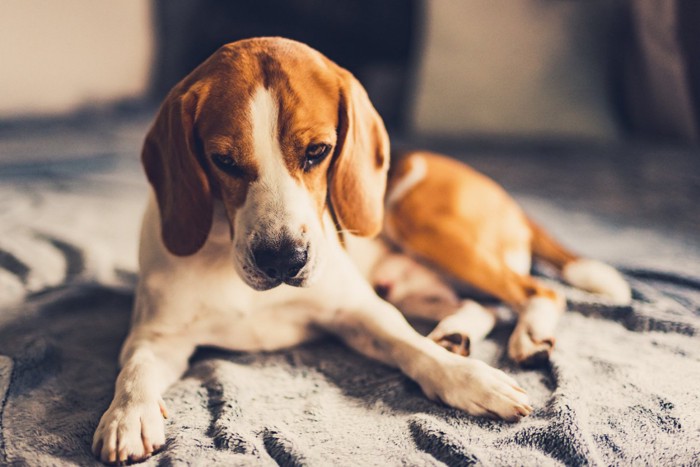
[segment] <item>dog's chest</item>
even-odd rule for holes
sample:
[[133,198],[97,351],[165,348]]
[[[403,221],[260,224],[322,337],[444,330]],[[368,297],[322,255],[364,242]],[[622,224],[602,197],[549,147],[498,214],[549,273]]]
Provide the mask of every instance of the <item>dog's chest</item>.
[[268,351],[297,345],[318,335],[312,324],[318,316],[325,311],[312,297],[301,294],[287,286],[281,286],[276,289],[262,293],[242,288],[235,291],[235,284],[230,300],[213,302],[205,299],[192,318],[189,324],[192,332],[198,336],[198,344],[215,346],[238,351]]

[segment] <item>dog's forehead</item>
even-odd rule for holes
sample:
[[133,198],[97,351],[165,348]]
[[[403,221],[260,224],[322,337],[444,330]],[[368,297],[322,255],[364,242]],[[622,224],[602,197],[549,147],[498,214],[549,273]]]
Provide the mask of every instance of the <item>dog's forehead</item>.
[[307,144],[308,140],[321,138],[337,124],[339,92],[339,82],[332,63],[314,50],[296,43],[278,45],[252,43],[249,47],[221,48],[206,65],[204,84],[207,89],[207,97],[198,110],[200,134],[222,151],[249,152],[252,124],[251,105],[261,87],[274,97],[277,109],[277,135],[282,144]]

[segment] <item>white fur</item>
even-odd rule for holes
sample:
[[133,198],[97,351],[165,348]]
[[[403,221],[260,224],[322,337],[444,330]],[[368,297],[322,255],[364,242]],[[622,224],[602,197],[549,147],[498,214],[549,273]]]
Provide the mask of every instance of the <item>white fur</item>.
[[489,334],[493,328],[496,322],[496,317],[494,312],[485,308],[475,301],[469,300],[463,300],[456,312],[442,319],[431,333],[430,336],[437,339],[450,334],[457,333],[468,337],[472,345],[481,340]]
[[[257,289],[264,289],[268,281],[262,273],[255,268],[251,253],[252,245],[256,238],[266,237],[273,244],[285,234],[295,236],[300,242],[309,241],[309,260],[306,266],[300,271],[299,276],[305,278],[304,285],[312,284],[319,275],[325,255],[322,229],[311,197],[303,185],[292,177],[285,163],[278,139],[278,102],[270,90],[259,87],[253,95],[248,112],[252,128],[254,158],[258,162],[259,178],[250,184],[244,205],[236,211],[234,220],[236,264],[238,273],[244,278],[249,285]],[[302,234],[302,225],[306,226],[306,232]]]
[[367,238],[348,235],[345,239],[345,244],[347,252],[353,259],[357,268],[362,275],[364,277],[371,281],[372,272],[392,252],[385,242]]
[[[205,245],[190,257],[173,257],[162,242],[159,210],[152,193],[143,221],[140,250],[140,280],[137,288],[132,327],[120,354],[121,369],[116,382],[114,399],[101,419],[93,440],[93,451],[105,462],[122,462],[128,459],[143,459],[165,443],[163,417],[165,410],[161,395],[186,370],[188,359],[198,345],[208,345],[242,351],[272,350],[296,345],[315,337],[321,330],[334,333],[360,353],[397,367],[416,381],[427,395],[475,415],[493,415],[513,421],[531,412],[526,395],[508,375],[481,362],[451,354],[431,340],[418,334],[395,307],[379,298],[340,243],[333,223],[327,213],[322,221],[308,209],[309,194],[286,173],[276,137],[276,103],[268,91],[258,90],[251,103],[250,111],[255,143],[255,155],[262,169],[260,180],[250,185],[246,204],[236,213],[233,243],[229,237],[229,217],[221,203],[215,201],[213,226]],[[275,234],[284,227],[293,229],[304,221],[311,230],[308,239],[316,257],[316,279],[303,288],[284,285],[265,291],[255,290],[255,277],[240,266],[250,253],[245,248],[253,235]]]
[[[460,301],[453,288],[437,273],[407,255],[386,250],[385,254],[375,260],[375,265],[367,277],[373,285],[385,288],[386,294],[384,298],[389,302],[396,306],[407,316],[431,320],[439,320],[454,313],[458,309]],[[363,239],[362,242],[372,242],[372,240]]]
[[504,260],[507,266],[514,272],[520,275],[529,275],[531,267],[531,252],[526,250],[508,250],[505,254]]
[[526,325],[531,336],[538,341],[553,337],[556,326],[560,317],[564,310],[562,306],[562,302],[558,300],[553,300],[543,297],[535,297],[530,299],[526,308],[520,313],[519,322]]
[[423,157],[414,154],[408,161],[410,163],[410,167],[408,171],[392,188],[386,197],[386,205],[390,206],[400,200],[425,178],[427,174],[427,163]]
[[509,339],[509,356],[516,361],[521,362],[541,352],[550,353],[554,344],[554,332],[560,317],[564,311],[564,301],[561,296],[553,300],[545,297],[534,297],[528,301],[525,309],[521,311],[517,324]]
[[612,267],[599,261],[588,259],[580,259],[569,263],[564,267],[562,273],[565,280],[570,284],[576,287],[584,290],[602,295],[610,299],[613,303],[620,304],[628,304],[631,300],[631,290],[628,284],[619,272]]

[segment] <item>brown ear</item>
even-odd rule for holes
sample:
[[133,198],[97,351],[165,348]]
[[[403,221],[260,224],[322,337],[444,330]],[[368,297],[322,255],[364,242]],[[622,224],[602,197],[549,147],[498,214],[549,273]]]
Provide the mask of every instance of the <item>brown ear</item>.
[[363,86],[348,72],[341,69],[339,73],[341,81],[339,110],[338,141],[330,172],[330,199],[337,221],[342,228],[355,235],[368,237],[375,236],[381,231],[384,211],[384,200],[389,162],[389,138],[381,118],[372,105]]
[[193,254],[201,248],[207,239],[212,224],[213,210],[211,193],[208,179],[197,156],[194,134],[194,116],[197,98],[194,90],[180,92],[181,85],[171,91],[162,106],[156,119],[146,138],[142,153],[142,161],[149,181],[154,189],[160,211],[162,235],[163,242],[170,252],[179,256],[185,256]]

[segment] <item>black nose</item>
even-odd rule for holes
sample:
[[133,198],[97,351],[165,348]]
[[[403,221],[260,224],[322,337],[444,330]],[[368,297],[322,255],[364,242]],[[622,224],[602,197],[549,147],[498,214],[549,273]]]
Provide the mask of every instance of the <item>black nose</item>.
[[264,246],[256,247],[253,251],[254,260],[259,270],[265,273],[269,278],[284,281],[295,277],[299,272],[307,263],[308,255],[307,248],[294,242],[295,241],[285,239],[279,245],[273,246]]

